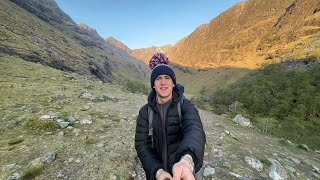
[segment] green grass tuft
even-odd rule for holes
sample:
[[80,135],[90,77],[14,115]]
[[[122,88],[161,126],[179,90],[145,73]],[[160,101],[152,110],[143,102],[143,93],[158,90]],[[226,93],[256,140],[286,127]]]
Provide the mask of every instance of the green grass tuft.
[[40,167],[32,166],[26,170],[22,178],[24,180],[34,179],[35,177],[41,174],[42,170],[42,168]]
[[9,146],[10,145],[18,144],[24,141],[24,139],[22,138],[15,138],[17,139],[13,139],[8,142]]
[[28,119],[24,125],[25,128],[33,133],[37,134],[40,133],[51,131],[55,131],[61,128],[59,126],[55,121],[42,120],[38,120],[30,119],[29,120]]

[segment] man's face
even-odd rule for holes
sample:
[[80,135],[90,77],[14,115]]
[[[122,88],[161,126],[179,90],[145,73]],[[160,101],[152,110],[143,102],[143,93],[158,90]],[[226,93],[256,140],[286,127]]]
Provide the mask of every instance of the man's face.
[[154,83],[154,87],[156,92],[157,92],[158,103],[164,103],[171,99],[172,97],[172,92],[174,85],[172,80],[170,76],[168,75],[159,75],[156,79]]

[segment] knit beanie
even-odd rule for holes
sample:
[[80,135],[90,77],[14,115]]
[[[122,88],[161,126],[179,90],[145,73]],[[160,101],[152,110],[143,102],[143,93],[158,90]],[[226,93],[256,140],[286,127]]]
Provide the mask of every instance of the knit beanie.
[[176,77],[174,72],[172,68],[168,65],[169,61],[169,59],[162,53],[157,53],[155,54],[154,54],[150,60],[150,61],[149,65],[152,70],[150,81],[152,89],[154,86],[154,82],[159,75],[169,75],[171,78],[175,86],[176,84]]

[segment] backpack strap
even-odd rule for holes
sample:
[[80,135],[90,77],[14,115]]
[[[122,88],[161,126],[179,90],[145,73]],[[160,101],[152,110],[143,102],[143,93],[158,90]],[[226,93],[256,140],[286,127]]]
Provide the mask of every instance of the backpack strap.
[[148,119],[149,123],[148,124],[149,130],[148,135],[151,136],[152,150],[154,146],[153,137],[153,114],[154,114],[153,110],[149,105],[148,108]]
[[182,127],[182,118],[181,107],[183,103],[185,96],[184,98],[184,94],[183,96],[178,103],[177,107],[178,109],[179,117],[180,127]]

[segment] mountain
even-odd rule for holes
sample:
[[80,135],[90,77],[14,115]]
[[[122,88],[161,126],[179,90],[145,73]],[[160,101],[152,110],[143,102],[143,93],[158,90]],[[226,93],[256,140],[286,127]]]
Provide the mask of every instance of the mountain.
[[129,48],[124,44],[116,39],[112,37],[109,37],[104,40],[107,42],[108,42],[116,47],[125,51],[125,52],[129,54],[131,53],[131,49]]
[[54,0],[35,0],[31,1],[15,0],[5,0],[0,2],[1,30],[0,53],[18,56],[25,60],[48,65],[57,69],[70,72],[75,72],[93,78],[97,78],[104,82],[126,81],[124,79],[132,79],[137,80],[144,79],[148,69],[146,65],[140,60],[136,59],[127,53],[107,42],[93,29],[82,23],[78,25],[66,14],[60,9]]
[[[319,48],[320,26],[320,0],[285,0],[281,1],[275,0],[249,0],[244,2],[240,2],[219,15],[208,23],[200,26],[188,36],[180,40],[172,47],[166,50],[168,55],[174,63],[195,68],[215,68],[223,66],[246,68],[253,69],[261,66],[262,64],[276,62],[286,59],[297,59],[307,56],[320,56]],[[144,54],[146,50],[133,51],[135,57],[142,58],[146,61]]]
[[[157,47],[153,46],[148,48],[145,48],[135,49],[131,51],[131,54],[135,57],[142,60],[147,64],[149,64],[149,61],[151,57],[152,57],[155,52],[161,52],[166,54],[167,56],[168,54],[168,50],[172,48],[172,45],[164,45],[166,46]],[[170,57],[169,55],[169,59],[170,61]]]

